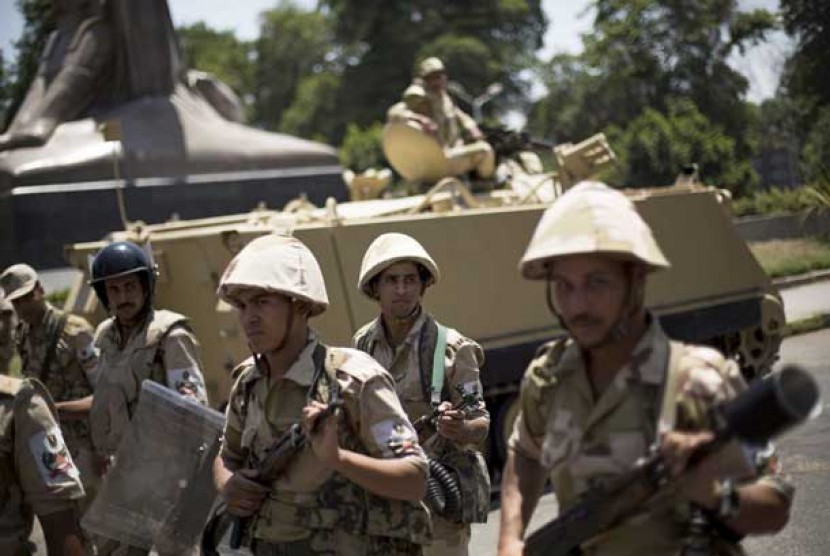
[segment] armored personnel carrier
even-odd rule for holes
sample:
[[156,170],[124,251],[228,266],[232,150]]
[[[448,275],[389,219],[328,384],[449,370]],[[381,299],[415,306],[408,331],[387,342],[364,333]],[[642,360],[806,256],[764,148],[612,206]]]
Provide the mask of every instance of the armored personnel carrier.
[[[590,176],[609,154],[603,137],[595,137],[584,144],[565,146],[557,154],[560,164],[558,174],[509,175],[513,187],[474,194],[457,178],[445,178],[424,194],[407,197],[338,203],[331,198],[323,208],[299,202],[281,211],[262,209],[229,216],[146,225],[134,224],[127,230],[110,234],[105,241],[129,240],[150,245],[159,269],[156,304],[188,315],[201,342],[210,399],[216,407],[226,400],[231,386],[230,370],[250,353],[232,308],[216,299],[215,292],[221,273],[234,255],[252,238],[271,233],[294,235],[310,247],[322,265],[331,302],[330,310],[311,322],[327,343],[347,345],[356,329],[377,315],[377,307],[356,289],[362,256],[374,237],[393,230],[418,238],[442,269],[442,282],[426,294],[426,307],[447,323],[480,342],[487,354],[482,376],[485,397],[493,417],[489,447],[491,464],[500,465],[517,407],[516,400],[522,373],[539,344],[562,332],[546,307],[544,286],[520,279],[517,264],[544,209],[572,182]],[[673,338],[715,345],[736,358],[749,378],[766,372],[776,358],[785,321],[781,299],[731,222],[728,193],[693,181],[660,188],[625,190],[655,234],[672,267],[652,277],[646,302]],[[67,308],[95,319],[104,317],[84,278],[78,280],[67,301]],[[105,242],[68,245],[66,253],[71,264],[87,274],[88,260]]]

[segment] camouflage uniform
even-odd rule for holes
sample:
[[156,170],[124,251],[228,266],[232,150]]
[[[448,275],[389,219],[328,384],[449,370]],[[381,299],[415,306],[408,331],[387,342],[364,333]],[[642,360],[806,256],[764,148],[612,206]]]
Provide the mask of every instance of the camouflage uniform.
[[[510,448],[548,469],[561,510],[569,510],[582,493],[628,472],[663,432],[712,429],[706,418],[709,407],[733,398],[746,387],[737,365],[711,348],[670,342],[655,318],[647,314],[648,326],[628,359],[599,397],[595,397],[581,347],[571,340],[559,340],[543,346],[527,370],[522,385],[519,414],[510,441]],[[544,213],[519,266],[524,277],[533,280],[549,279],[550,263],[558,257],[581,254],[609,256],[642,265],[649,272],[670,266],[630,199],[598,182],[583,182],[570,189]],[[583,545],[583,554],[596,556],[675,555],[681,547],[682,536],[686,535],[691,506],[674,487],[664,490],[623,523]],[[719,471],[735,480],[767,485],[791,501],[793,488],[779,473],[772,448],[762,450],[733,442],[725,452],[730,457],[719,460]],[[733,539],[714,538],[713,550],[718,554],[740,554],[740,548]],[[625,310],[642,311],[642,299],[637,300],[629,286]],[[625,325],[619,320],[614,327]]]
[[[18,325],[17,342],[24,376],[37,379],[45,385],[55,402],[61,402],[82,399],[92,394],[94,389],[98,357],[94,344],[92,328],[86,320],[74,315],[67,315],[47,303],[45,315],[39,324],[33,325],[23,322]],[[80,471],[84,486],[91,499],[100,481],[95,471],[93,446],[88,420],[70,420],[61,424],[61,430],[74,460]],[[66,319],[51,355],[46,354],[53,339],[50,330],[59,325],[62,318]],[[49,369],[44,367],[49,357]]]
[[[390,344],[385,334],[381,318],[377,318],[360,329],[355,335],[353,343],[356,347],[365,346],[365,351],[371,355],[392,375],[398,396],[408,417],[413,422],[431,412],[433,408],[429,398],[425,394],[420,361],[422,332],[431,317],[423,310],[414,323],[403,343],[396,347]],[[483,351],[477,343],[463,336],[454,329],[448,328],[445,360],[445,396],[454,406],[461,401],[460,389],[465,392],[483,392],[479,377],[479,368],[484,362]],[[466,554],[471,532],[470,524],[450,522],[438,516],[433,516],[434,538],[433,543],[425,549],[425,555],[443,555]],[[431,438],[420,438],[428,457],[438,457],[448,450],[459,449],[453,442],[435,435]],[[478,407],[468,412],[468,419],[490,417],[482,399]]]
[[469,136],[476,127],[474,119],[458,108],[447,93],[443,91],[439,93],[428,92],[428,97],[430,104],[430,113],[437,126],[437,137],[442,146],[449,162],[452,175],[459,175],[474,171],[482,178],[489,178],[495,173],[495,154],[489,143],[481,138],[468,143],[464,143],[464,135]]
[[[433,317],[419,308],[420,313],[414,321],[406,337],[400,345],[394,346],[389,342],[381,316],[362,327],[353,337],[353,345],[374,357],[391,375],[395,382],[396,390],[407,415],[413,422],[434,410],[432,387],[432,371],[437,323]],[[467,411],[467,419],[489,418],[484,402],[480,397],[483,391],[478,371],[484,360],[483,350],[477,343],[463,336],[455,329],[447,328],[444,358],[444,379],[440,399],[456,405],[462,400],[462,393],[477,392],[479,399],[478,406]],[[406,234],[386,233],[376,238],[364,254],[357,288],[370,298],[376,299],[371,284],[386,268],[398,262],[412,262],[422,266],[430,273],[424,288],[440,281],[440,272],[436,263],[420,243]],[[467,555],[471,529],[469,523],[455,523],[433,514],[434,542],[425,549],[425,554],[433,556]],[[435,433],[431,438],[420,438],[428,457],[437,458],[465,450],[477,450],[476,446],[462,446]],[[489,485],[476,480],[464,484],[474,484],[477,492],[464,494],[489,501]]]
[[188,326],[186,317],[170,311],[151,309],[144,322],[128,339],[121,338],[114,317],[102,322],[96,331],[95,342],[100,354],[98,382],[91,412],[90,421],[95,448],[101,457],[113,456],[137,406],[142,381],[148,379],[165,385],[197,403],[208,404],[201,367],[198,342]]
[[9,371],[9,366],[14,356],[15,350],[13,333],[16,326],[15,312],[11,303],[5,299],[4,295],[0,292],[0,374],[7,374]]
[[[421,554],[421,545],[429,539],[429,523],[425,509],[420,504],[381,498],[366,491],[321,465],[308,445],[273,484],[271,493],[254,518],[253,533],[256,554],[289,554],[400,555]],[[221,456],[235,468],[257,466],[279,437],[299,420],[314,373],[313,353],[320,342],[310,330],[308,343],[296,361],[281,379],[271,383],[250,358],[238,368],[239,377],[231,393]],[[336,376],[344,402],[344,417],[340,429],[340,445],[376,458],[408,457],[426,475],[426,461],[413,429],[396,396],[392,379],[376,362],[360,351],[329,347],[328,369]]]
[[[512,448],[547,468],[561,509],[565,511],[590,487],[623,474],[632,468],[637,459],[646,455],[648,447],[655,441],[662,390],[669,364],[670,343],[657,321],[653,319],[649,328],[634,350],[629,363],[618,372],[615,379],[599,399],[594,400],[581,351],[575,343],[560,341],[544,346],[529,367],[522,385],[520,414],[510,441]],[[675,371],[680,375],[677,397],[677,429],[692,430],[705,427],[705,410],[711,405],[734,397],[744,386],[738,367],[711,348],[679,344],[680,356]],[[671,495],[663,495],[625,522],[583,547],[585,555],[675,555],[685,532],[688,504]],[[756,452],[755,464],[763,482],[791,500],[793,487],[778,473],[774,454]]]
[[30,554],[28,539],[32,531],[34,514],[41,516],[74,509],[76,501],[85,495],[78,472],[64,442],[56,420],[54,405],[44,387],[33,380],[22,380],[0,375],[0,555],[23,556]]

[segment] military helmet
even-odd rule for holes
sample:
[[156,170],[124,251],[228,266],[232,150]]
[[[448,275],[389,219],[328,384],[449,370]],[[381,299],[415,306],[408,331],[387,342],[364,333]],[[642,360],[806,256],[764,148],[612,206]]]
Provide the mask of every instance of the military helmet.
[[441,59],[434,57],[429,57],[420,62],[419,66],[418,75],[421,77],[425,77],[431,74],[441,72],[445,72],[445,67]]
[[403,99],[416,98],[422,98],[426,97],[426,92],[423,86],[417,83],[413,83],[406,88],[403,94]]
[[548,278],[547,263],[556,258],[569,255],[595,253],[601,253],[635,260],[644,264],[651,270],[666,268],[670,265],[655,240],[651,230],[636,210],[633,203],[622,193],[600,182],[584,180],[566,192],[546,210],[536,228],[519,266],[524,279],[543,280]]
[[255,288],[305,301],[311,304],[310,316],[315,316],[324,312],[329,304],[324,279],[319,264],[310,250],[300,241],[294,237],[269,234],[253,240],[240,251],[224,271],[217,293],[220,298],[232,304],[237,290],[241,288]]
[[137,273],[145,286],[148,298],[148,303],[151,303],[154,291],[156,274],[156,269],[149,256],[140,246],[128,241],[119,241],[110,244],[99,251],[95,256],[92,263],[90,284],[94,289],[97,296],[104,306],[109,310],[109,304],[106,292],[105,280],[115,278]]
[[379,236],[372,242],[363,257],[358,284],[358,289],[371,298],[373,298],[370,285],[373,279],[390,266],[400,261],[411,261],[421,265],[429,272],[430,277],[425,285],[429,286],[438,282],[440,278],[438,266],[422,245],[415,239],[407,235],[399,233],[387,233]]
[[5,299],[10,302],[25,296],[34,290],[39,280],[36,272],[31,266],[21,263],[8,267],[0,276],[0,287],[5,293]]

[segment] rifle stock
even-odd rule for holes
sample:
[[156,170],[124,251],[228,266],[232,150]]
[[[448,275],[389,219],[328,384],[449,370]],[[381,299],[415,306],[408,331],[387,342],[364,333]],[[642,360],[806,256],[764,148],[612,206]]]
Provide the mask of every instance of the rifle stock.
[[[654,447],[648,456],[637,464],[633,470],[608,484],[586,492],[575,506],[542,527],[527,538],[524,550],[524,556],[563,556],[575,554],[583,544],[618,525],[637,512],[650,498],[671,481],[658,451]],[[755,381],[748,389],[732,400],[711,410],[715,436],[711,442],[700,447],[689,459],[689,467],[696,465],[733,438],[756,445],[764,443],[809,418],[820,399],[818,385],[807,372],[796,366],[789,366],[765,379]]]

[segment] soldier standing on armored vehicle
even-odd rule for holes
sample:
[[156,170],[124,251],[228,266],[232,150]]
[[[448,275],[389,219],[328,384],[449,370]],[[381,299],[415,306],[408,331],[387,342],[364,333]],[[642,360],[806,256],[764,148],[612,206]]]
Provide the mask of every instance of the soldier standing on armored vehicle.
[[[306,321],[328,309],[328,299],[320,267],[310,250],[296,238],[270,235],[252,241],[230,262],[221,280],[218,295],[236,308],[253,356],[236,369],[237,379],[230,396],[222,449],[214,467],[215,480],[231,514],[253,518],[249,534],[254,555],[419,555],[430,538],[429,516],[420,501],[424,494],[427,464],[415,432],[397,398],[391,376],[374,360],[357,350],[328,347],[321,343]],[[300,434],[304,439],[280,473],[263,467],[272,451],[281,449],[280,438],[296,446]]]
[[711,439],[707,409],[732,397],[745,387],[738,366],[711,348],[681,344],[668,339],[656,318],[643,307],[647,274],[670,266],[646,225],[625,195],[597,182],[583,182],[567,192],[545,212],[519,265],[525,279],[547,281],[549,306],[570,336],[543,346],[527,370],[522,384],[520,413],[514,429],[502,483],[502,515],[499,543],[500,556],[522,554],[522,538],[549,474],[562,513],[574,507],[584,495],[625,474],[656,442],[671,473],[680,480],[675,489],[661,492],[637,511],[624,516],[622,522],[582,545],[584,552],[599,556],[629,554],[674,555],[680,550],[706,547],[694,554],[740,554],[739,540],[746,534],[778,532],[786,523],[794,489],[777,472],[774,452],[732,444],[692,469],[686,469],[690,453]]
[[5,297],[5,294],[0,287],[0,375],[8,374],[10,365],[15,353],[14,340],[14,330],[16,326],[16,317],[13,306]]
[[49,556],[83,556],[86,552],[78,524],[77,501],[85,496],[79,475],[57,423],[57,412],[46,388],[35,379],[19,379],[0,375],[0,554],[18,556],[31,555],[33,547],[28,540],[33,528],[34,515],[37,515],[43,531]]
[[436,136],[444,150],[450,164],[451,175],[459,175],[474,171],[481,179],[487,179],[493,176],[495,171],[495,156],[492,148],[485,139],[475,120],[457,107],[447,92],[448,79],[443,62],[434,56],[422,61],[419,65],[418,77],[423,81],[430,107],[430,115],[437,128]]
[[[150,257],[138,246],[130,242],[115,242],[101,249],[93,260],[90,282],[103,306],[114,315],[100,324],[96,332],[96,345],[100,353],[98,380],[91,408],[90,421],[94,446],[104,467],[112,463],[120,442],[128,428],[138,403],[142,380],[151,380],[166,386],[196,403],[207,404],[198,343],[187,323],[187,318],[171,311],[154,309],[152,305],[156,274]],[[108,554],[117,549],[113,540],[98,553]]]
[[[437,556],[467,555],[472,523],[485,521],[489,507],[489,479],[483,459],[475,448],[486,438],[489,427],[489,415],[484,404],[479,373],[484,357],[481,347],[475,342],[440,324],[421,307],[426,288],[438,282],[440,275],[437,265],[421,244],[411,237],[400,233],[386,233],[375,239],[364,254],[357,288],[380,305],[381,315],[355,333],[354,346],[371,355],[387,369],[394,379],[397,392],[410,419],[417,423],[436,412],[437,434],[426,434],[436,430],[426,430],[420,439],[430,459],[431,470],[445,455],[458,456],[457,452],[466,452],[470,456],[457,458],[460,496],[459,509],[464,508],[463,515],[438,515],[428,497],[427,502],[433,512],[434,542],[425,549],[425,554]],[[465,410],[453,409],[464,404],[464,398],[470,396],[473,400]]]
[[54,401],[61,424],[61,430],[73,459],[79,470],[87,495],[84,506],[93,498],[100,480],[88,420],[96,378],[98,355],[94,345],[93,328],[83,317],[64,313],[47,302],[37,273],[30,265],[16,264],[7,268],[0,276],[0,286],[6,291],[7,299],[11,301],[20,320],[16,340],[22,364],[21,371],[24,376],[38,379],[48,390]]

